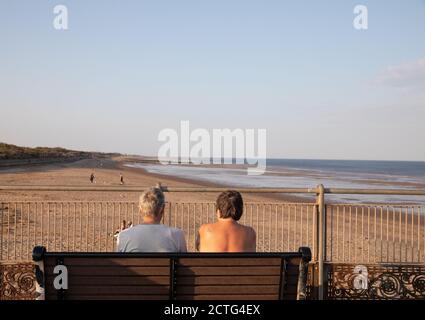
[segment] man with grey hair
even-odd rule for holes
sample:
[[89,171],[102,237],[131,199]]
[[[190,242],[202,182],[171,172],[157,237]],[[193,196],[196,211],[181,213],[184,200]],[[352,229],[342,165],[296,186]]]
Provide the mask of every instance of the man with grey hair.
[[119,252],[186,252],[187,250],[184,233],[180,229],[169,227],[161,223],[164,212],[165,204],[165,198],[161,188],[151,188],[140,196],[139,205],[140,212],[143,216],[143,223],[129,228],[122,231],[118,234],[117,245]]

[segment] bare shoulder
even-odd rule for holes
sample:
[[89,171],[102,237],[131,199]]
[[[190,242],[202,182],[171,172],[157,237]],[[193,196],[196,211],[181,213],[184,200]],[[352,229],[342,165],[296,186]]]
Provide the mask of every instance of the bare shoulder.
[[211,223],[209,224],[205,224],[201,225],[201,227],[199,229],[199,233],[202,234],[209,232],[211,232],[213,228],[213,224]]
[[243,226],[245,231],[249,234],[255,237],[256,235],[255,229],[249,226]]
[[137,228],[132,227],[122,230],[118,233],[118,237],[123,237],[128,236],[134,233],[135,231],[136,233]]

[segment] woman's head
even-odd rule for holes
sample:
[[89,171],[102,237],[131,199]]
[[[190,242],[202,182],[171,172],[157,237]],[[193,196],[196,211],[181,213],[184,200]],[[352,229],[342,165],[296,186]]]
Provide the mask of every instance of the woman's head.
[[238,192],[233,190],[229,190],[221,193],[218,197],[216,203],[216,208],[218,212],[219,218],[226,219],[230,218],[236,221],[240,219],[243,213],[243,200],[241,194]]

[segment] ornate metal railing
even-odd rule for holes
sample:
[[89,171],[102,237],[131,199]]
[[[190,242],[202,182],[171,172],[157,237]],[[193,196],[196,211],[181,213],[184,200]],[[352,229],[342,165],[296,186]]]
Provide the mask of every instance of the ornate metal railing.
[[[361,275],[356,271],[360,266],[352,264],[330,264],[326,266],[327,272],[327,298],[337,300],[388,300],[425,299],[425,265],[375,265],[362,265],[366,268]],[[359,277],[365,277],[367,281],[364,288],[355,284]]]
[[35,299],[35,284],[34,265],[31,263],[0,263],[0,300],[31,300]]

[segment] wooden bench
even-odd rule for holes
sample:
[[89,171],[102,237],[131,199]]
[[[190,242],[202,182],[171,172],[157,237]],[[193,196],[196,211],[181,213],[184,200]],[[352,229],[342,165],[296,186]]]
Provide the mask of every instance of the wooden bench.
[[[258,300],[262,299],[273,300],[305,300],[306,294],[307,267],[311,257],[310,248],[300,248],[299,252],[289,253],[186,253],[182,254],[172,253],[66,253],[46,252],[45,247],[35,247],[33,251],[33,259],[36,265],[37,290],[40,299],[54,300],[59,299],[81,300],[86,299],[142,299],[197,300],[201,299],[216,300]],[[54,280],[60,272],[54,273],[54,268],[58,265],[66,265],[68,284],[68,289],[54,289]]]

